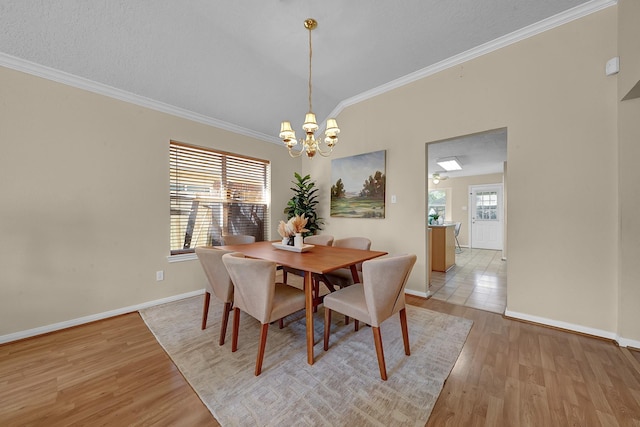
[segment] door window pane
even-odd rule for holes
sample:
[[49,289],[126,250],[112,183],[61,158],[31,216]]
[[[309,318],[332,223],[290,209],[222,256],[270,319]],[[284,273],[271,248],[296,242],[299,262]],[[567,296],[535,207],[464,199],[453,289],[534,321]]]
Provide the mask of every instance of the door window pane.
[[498,197],[497,192],[493,191],[485,191],[481,192],[476,192],[476,220],[498,220]]

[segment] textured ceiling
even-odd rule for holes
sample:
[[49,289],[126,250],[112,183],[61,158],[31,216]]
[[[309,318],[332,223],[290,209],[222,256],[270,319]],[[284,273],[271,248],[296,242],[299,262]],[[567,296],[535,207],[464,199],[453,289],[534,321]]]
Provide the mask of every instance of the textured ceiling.
[[558,16],[577,14],[586,9],[593,9],[610,0],[404,0],[400,2],[385,0],[327,0],[320,2],[293,0],[244,0],[240,1],[196,0],[183,1],[169,0],[0,0],[0,52],[4,58],[16,58],[57,70],[228,124],[267,141],[277,141],[280,121],[287,119],[299,130],[307,108],[308,37],[302,21],[309,16],[317,19],[320,25],[313,32],[313,106],[320,122],[353,99],[460,54]]
[[[449,66],[455,58],[464,59],[611,5],[612,0],[405,0],[398,2],[379,0],[327,0],[320,2],[289,0],[246,0],[240,1],[192,0],[185,2],[170,0],[39,0],[0,0],[0,64],[25,69],[64,81],[102,91],[182,112],[189,116],[267,141],[278,142],[279,122],[289,119],[298,132],[307,109],[308,35],[303,26],[304,18],[313,17],[320,23],[313,33],[313,108],[321,122],[345,106]],[[429,144],[429,173],[442,171],[435,163],[436,158],[457,156],[463,164],[463,171],[447,173],[450,177],[500,172],[506,157],[506,129]]]
[[[434,173],[439,173],[441,177],[453,178],[466,176],[502,173],[504,163],[507,159],[507,129],[499,129],[481,133],[449,139],[447,140],[428,144],[428,173],[430,177]],[[461,165],[463,170],[447,172],[436,163],[437,159],[456,157]]]

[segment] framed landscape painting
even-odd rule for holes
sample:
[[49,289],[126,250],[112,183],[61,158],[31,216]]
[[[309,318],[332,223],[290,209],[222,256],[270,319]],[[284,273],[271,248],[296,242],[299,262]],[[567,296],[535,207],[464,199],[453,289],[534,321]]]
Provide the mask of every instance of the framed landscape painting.
[[366,218],[385,218],[386,150],[374,152],[362,154],[344,158],[332,159],[331,180],[332,178],[330,217]]

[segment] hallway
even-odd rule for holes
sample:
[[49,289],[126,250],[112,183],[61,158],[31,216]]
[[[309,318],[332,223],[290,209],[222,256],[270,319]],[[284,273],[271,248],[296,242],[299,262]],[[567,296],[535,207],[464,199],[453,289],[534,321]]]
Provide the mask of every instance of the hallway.
[[432,294],[431,298],[455,304],[503,314],[506,307],[506,279],[507,263],[501,259],[502,252],[493,250],[461,248],[463,252],[456,254],[456,265],[445,273],[433,271],[430,289]]

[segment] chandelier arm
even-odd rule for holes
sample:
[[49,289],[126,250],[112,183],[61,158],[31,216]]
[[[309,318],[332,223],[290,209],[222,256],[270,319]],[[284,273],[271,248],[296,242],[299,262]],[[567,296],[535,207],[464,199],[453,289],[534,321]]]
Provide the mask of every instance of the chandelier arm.
[[332,153],[333,147],[328,147],[329,149],[325,151],[322,150],[320,144],[318,144],[316,148],[316,151],[321,155],[324,157],[327,157]]
[[298,158],[299,157],[303,154],[304,150],[305,149],[300,150],[297,155],[294,155],[292,150],[290,149],[292,148],[288,148],[288,150],[290,157],[294,158]]

